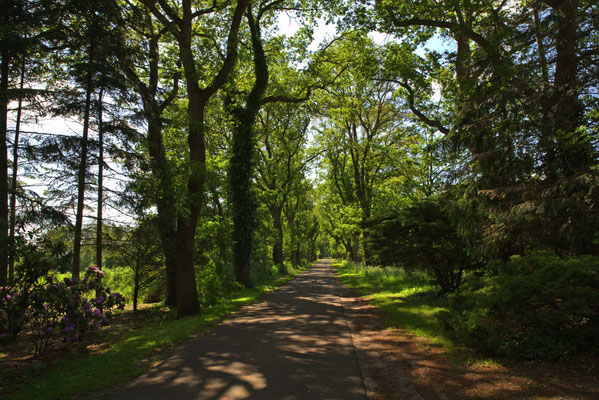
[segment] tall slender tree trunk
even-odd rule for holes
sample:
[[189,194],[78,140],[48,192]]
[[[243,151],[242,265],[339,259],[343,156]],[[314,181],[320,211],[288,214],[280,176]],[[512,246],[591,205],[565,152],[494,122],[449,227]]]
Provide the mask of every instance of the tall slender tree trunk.
[[[365,265],[368,265],[370,261],[370,256],[371,254],[370,249],[369,236],[369,232],[368,228],[364,227],[362,230],[362,258],[364,262]],[[364,226],[366,225],[366,220],[362,222],[363,227]]]
[[177,288],[176,273],[177,269],[176,256],[176,222],[177,218],[176,203],[174,196],[173,178],[166,157],[162,137],[162,124],[159,117],[149,118],[148,125],[148,145],[150,157],[150,163],[153,174],[158,179],[159,193],[156,200],[158,215],[158,228],[165,260],[166,274],[166,295],[165,304],[169,306],[177,306]]
[[255,206],[251,195],[252,159],[255,146],[253,134],[254,111],[246,108],[238,113],[237,123],[233,133],[232,150],[232,155],[229,168],[229,177],[231,189],[231,198],[233,217],[233,261],[235,274],[237,281],[246,287],[251,287],[251,278],[250,271],[253,247],[255,216]]
[[352,253],[353,261],[357,263],[361,262],[360,242],[359,233],[355,231],[352,235]]
[[102,270],[103,258],[103,181],[104,148],[104,146],[103,114],[103,89],[100,89],[98,97],[98,140],[99,144],[98,165],[98,189],[97,210],[96,233],[96,266]]
[[290,260],[293,267],[297,267],[300,263],[300,243],[298,242],[295,225],[295,215],[287,215],[287,224],[289,228],[291,254],[290,255],[291,260]]
[[[158,218],[158,229],[165,261],[166,283],[166,293],[165,304],[172,307],[177,305],[176,292],[176,228],[177,214],[174,185],[174,178],[168,161],[165,152],[162,131],[163,127],[161,117],[164,109],[173,101],[178,90],[179,74],[174,79],[173,95],[168,98],[160,105],[157,99],[158,89],[160,81],[159,71],[160,57],[159,40],[160,36],[156,31],[151,16],[147,14],[148,27],[151,33],[149,40],[149,85],[139,85],[148,124],[147,141],[151,169],[153,177],[158,181],[158,192],[155,196]],[[127,71],[134,81],[138,81],[138,77],[132,69]]]
[[17,116],[15,128],[15,133],[13,142],[13,164],[11,185],[10,198],[10,216],[9,239],[9,244],[10,248],[9,253],[9,281],[14,281],[14,270],[15,258],[14,249],[15,241],[16,209],[16,199],[18,170],[18,155],[20,136],[20,129],[22,114],[22,102],[26,64],[26,56],[23,54],[19,90],[19,97],[17,111]]
[[269,209],[273,222],[273,226],[275,233],[275,242],[273,246],[273,260],[274,264],[282,266],[284,264],[283,253],[283,235],[281,215],[282,213],[282,207],[277,205],[273,206],[270,206]]
[[268,84],[268,67],[262,43],[259,21],[255,21],[250,8],[247,12],[248,24],[250,28],[254,58],[254,69],[255,81],[252,89],[247,98],[245,107],[237,113],[238,120],[233,132],[233,142],[229,176],[231,184],[234,229],[233,234],[233,257],[236,280],[247,288],[252,287],[251,276],[251,263],[254,244],[255,214],[255,205],[252,198],[251,189],[251,183],[253,172],[253,160],[255,149],[254,127],[256,118],[261,106],[260,102]]
[[[84,114],[83,127],[83,136],[81,142],[81,157],[78,172],[77,186],[78,190],[74,239],[73,263],[72,268],[72,276],[73,280],[79,280],[80,276],[81,250],[83,215],[85,196],[85,179],[87,167],[88,149],[88,139],[90,118],[91,98],[93,90],[93,74],[88,70],[86,86],[86,93]],[[93,39],[89,51],[89,64],[93,63],[94,57],[95,44]]]
[[137,311],[139,293],[140,281],[141,280],[140,276],[140,272],[141,264],[139,260],[139,258],[136,254],[135,268],[134,279],[133,306],[133,312]]
[[176,251],[177,270],[176,274],[177,286],[177,304],[179,317],[197,314],[200,310],[195,276],[194,257],[194,246],[195,236],[205,183],[205,164],[206,160],[204,130],[204,110],[205,104],[202,100],[196,80],[195,86],[188,83],[188,94],[189,98],[188,113],[190,120],[188,140],[190,158],[189,175],[187,185],[186,207],[179,215],[177,224]]
[[8,166],[7,143],[8,113],[8,105],[9,99],[8,95],[9,67],[9,55],[5,52],[3,52],[0,68],[0,164],[0,285],[5,285],[7,281],[9,245],[8,238]]
[[348,259],[352,260],[350,261],[355,261],[354,252],[354,248],[352,245],[352,238],[350,235],[347,240],[343,240],[343,245],[345,249],[346,254]]
[[575,137],[582,113],[582,108],[579,98],[579,91],[577,75],[579,63],[577,53],[578,37],[578,0],[562,0],[558,6],[554,7],[557,17],[557,30],[555,76],[555,99],[554,127],[558,152],[563,173],[567,176],[587,168],[593,163],[594,159],[592,145],[588,142]]
[[548,182],[555,182],[557,178],[556,152],[553,134],[552,117],[552,109],[551,104],[553,95],[550,90],[549,71],[548,63],[541,28],[541,21],[538,8],[533,13],[536,41],[543,80],[542,94],[540,105],[542,111],[540,118],[540,130],[539,147],[543,153],[542,158],[542,168]]

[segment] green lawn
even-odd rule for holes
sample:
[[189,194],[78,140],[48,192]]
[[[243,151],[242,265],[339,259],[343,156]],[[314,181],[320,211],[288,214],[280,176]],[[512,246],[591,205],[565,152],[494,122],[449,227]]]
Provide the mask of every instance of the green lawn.
[[255,301],[264,294],[287,282],[292,276],[286,275],[254,289],[241,290],[235,297],[204,309],[201,315],[179,319],[167,318],[150,318],[140,326],[113,332],[108,328],[98,333],[104,336],[102,342],[108,343],[105,349],[88,354],[74,352],[62,354],[54,360],[46,360],[39,367],[17,372],[0,368],[0,381],[9,382],[19,381],[18,388],[9,393],[1,393],[0,398],[8,400],[39,399],[66,399],[76,395],[83,395],[99,391],[137,376],[149,368],[147,363],[142,364],[141,360],[155,357],[158,352],[175,346],[191,336],[221,321],[228,315],[244,305]]

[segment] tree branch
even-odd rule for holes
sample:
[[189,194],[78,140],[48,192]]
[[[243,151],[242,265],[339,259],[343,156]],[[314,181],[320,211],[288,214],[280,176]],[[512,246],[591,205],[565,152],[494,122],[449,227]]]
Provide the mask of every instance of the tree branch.
[[413,90],[409,85],[405,79],[403,82],[397,80],[385,79],[385,81],[399,84],[402,87],[408,92],[408,97],[407,99],[409,108],[421,121],[430,126],[437,129],[441,132],[446,135],[450,133],[450,129],[444,126],[440,121],[431,119],[415,107],[415,94]]

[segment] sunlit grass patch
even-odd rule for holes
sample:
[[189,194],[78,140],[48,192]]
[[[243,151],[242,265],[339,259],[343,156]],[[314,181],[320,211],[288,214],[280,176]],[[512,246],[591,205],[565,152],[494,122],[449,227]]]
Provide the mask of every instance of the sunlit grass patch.
[[432,344],[442,346],[446,352],[455,362],[464,363],[477,363],[469,354],[464,353],[464,349],[457,346],[443,330],[437,318],[437,313],[448,310],[446,300],[438,291],[427,276],[421,273],[414,273],[408,274],[399,268],[364,266],[345,261],[334,264],[338,271],[338,275],[345,284],[357,290],[359,294],[368,297],[370,303],[382,311],[384,325],[389,328],[398,327],[416,336],[425,338]]

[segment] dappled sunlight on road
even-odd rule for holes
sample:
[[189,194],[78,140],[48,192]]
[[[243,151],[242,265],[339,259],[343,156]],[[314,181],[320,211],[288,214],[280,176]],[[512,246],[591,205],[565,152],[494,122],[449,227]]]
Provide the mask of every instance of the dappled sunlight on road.
[[185,346],[176,355],[108,397],[112,399],[264,399],[338,399],[343,400],[366,399],[359,368],[339,296],[339,287],[327,262],[320,262],[280,289],[265,296],[262,301],[246,307],[205,336]]

